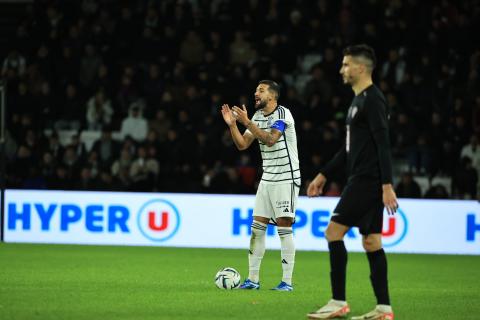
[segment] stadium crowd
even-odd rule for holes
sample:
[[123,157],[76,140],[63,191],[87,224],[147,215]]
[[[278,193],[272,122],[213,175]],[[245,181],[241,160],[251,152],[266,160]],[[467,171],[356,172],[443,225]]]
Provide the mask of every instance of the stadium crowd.
[[[235,148],[219,111],[222,104],[246,104],[253,115],[253,94],[259,80],[273,79],[283,86],[279,103],[290,108],[295,118],[304,187],[343,144],[345,113],[354,93],[344,86],[338,73],[344,46],[354,43],[367,43],[376,49],[378,61],[374,79],[388,99],[397,195],[401,197],[456,198],[478,198],[480,163],[480,41],[474,35],[480,28],[480,1],[363,0],[359,1],[295,0],[202,0],[124,1],[102,0],[62,1],[39,0],[25,8],[25,18],[12,37],[8,54],[2,58],[1,76],[7,84],[7,139],[5,143],[7,188],[230,193],[254,193],[261,174],[259,147],[240,153]],[[326,194],[334,196],[341,192],[345,177],[339,176],[329,182]],[[445,177],[448,184],[429,184],[423,192],[415,179],[432,181],[436,177]],[[85,131],[102,132],[88,148],[82,138]],[[63,132],[75,132],[66,144],[60,142]]]

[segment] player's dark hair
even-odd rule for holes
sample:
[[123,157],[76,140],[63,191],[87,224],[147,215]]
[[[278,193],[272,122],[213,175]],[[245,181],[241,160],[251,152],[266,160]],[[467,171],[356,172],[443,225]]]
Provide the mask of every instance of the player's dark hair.
[[373,48],[365,44],[361,44],[357,45],[354,45],[346,47],[343,51],[343,55],[346,56],[351,56],[357,58],[362,58],[366,60],[368,64],[368,66],[372,71],[375,67],[377,62],[375,52]]
[[268,89],[269,91],[274,93],[275,99],[278,100],[280,96],[280,87],[278,83],[272,80],[262,80],[258,83],[260,84],[264,84],[268,85]]

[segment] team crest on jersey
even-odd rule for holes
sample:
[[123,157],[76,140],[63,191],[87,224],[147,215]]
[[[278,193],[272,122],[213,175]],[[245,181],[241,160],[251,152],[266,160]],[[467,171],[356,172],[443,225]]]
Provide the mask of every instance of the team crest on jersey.
[[354,106],[350,108],[348,114],[348,115],[352,120],[358,111],[358,107],[356,106]]
[[268,119],[267,123],[267,127],[271,127],[273,124],[273,118],[271,115]]

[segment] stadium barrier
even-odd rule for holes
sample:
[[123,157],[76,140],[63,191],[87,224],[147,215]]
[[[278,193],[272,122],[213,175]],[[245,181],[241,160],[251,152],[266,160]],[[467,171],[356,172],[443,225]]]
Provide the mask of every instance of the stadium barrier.
[[[6,190],[4,206],[4,242],[75,244],[126,245],[221,248],[248,248],[250,227],[253,211],[254,195],[213,195],[191,194],[100,192],[41,191],[35,190]],[[383,241],[387,252],[408,253],[461,254],[480,255],[480,204],[476,201],[399,199],[400,208],[395,216],[384,215]],[[338,199],[325,197],[317,198],[299,197],[296,222],[294,226],[296,246],[298,250],[327,250],[327,244],[324,238],[327,224]],[[354,228],[345,236],[346,247],[352,251],[362,251],[361,240],[358,230]],[[279,249],[280,245],[274,226],[270,226],[267,231],[267,247]]]

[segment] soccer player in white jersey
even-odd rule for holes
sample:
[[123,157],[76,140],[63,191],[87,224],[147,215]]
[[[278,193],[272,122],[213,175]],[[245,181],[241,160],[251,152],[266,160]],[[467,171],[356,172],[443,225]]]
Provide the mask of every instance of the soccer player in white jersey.
[[[292,228],[295,218],[295,210],[301,181],[294,120],[290,111],[285,107],[278,105],[279,91],[279,86],[276,82],[269,80],[261,80],[258,85],[255,92],[255,106],[257,110],[250,120],[245,106],[231,108],[226,104],[222,106],[222,115],[224,120],[229,127],[233,140],[239,150],[246,150],[254,140],[258,140],[263,162],[263,173],[256,196],[253,221],[251,227],[251,236],[249,254],[249,276],[239,288],[244,289],[260,289],[259,273],[261,262],[265,252],[265,233],[269,222],[276,224],[281,243],[281,260],[283,272],[282,282],[272,290],[285,291],[293,291],[292,279],[295,257],[295,249]],[[247,128],[243,134],[238,129],[237,121]]]

